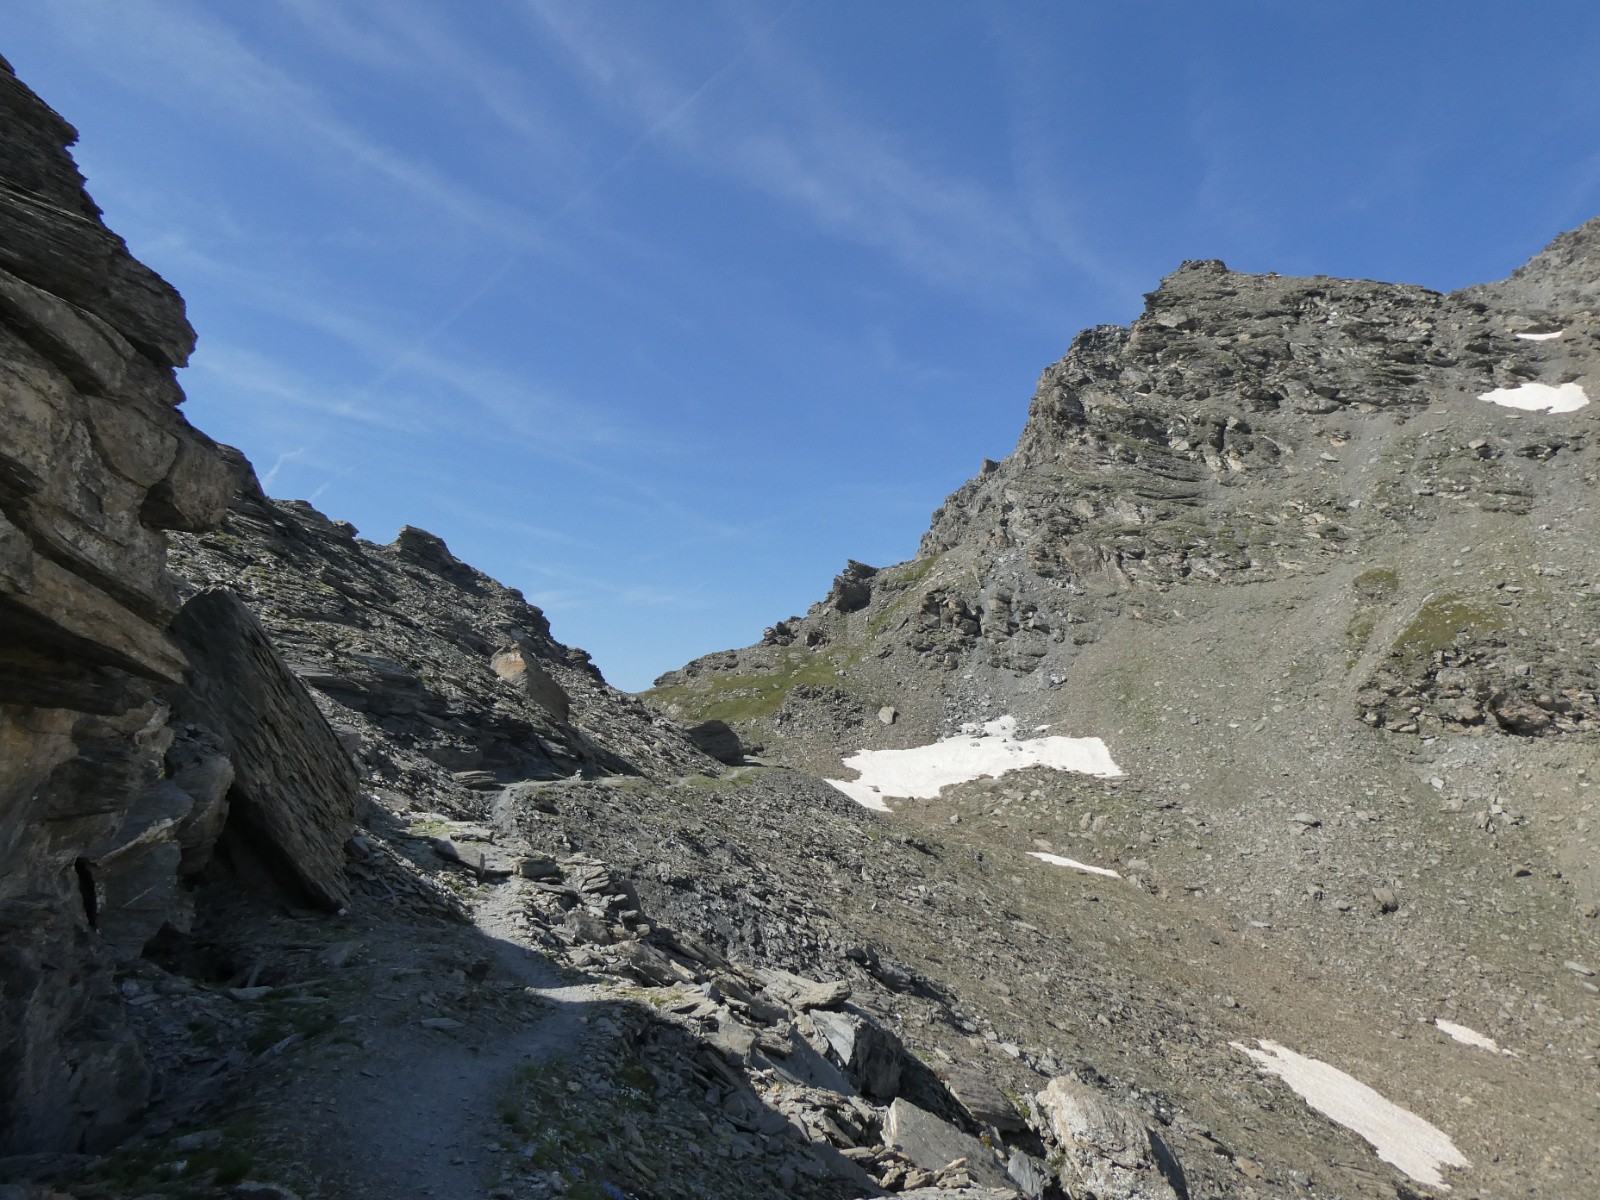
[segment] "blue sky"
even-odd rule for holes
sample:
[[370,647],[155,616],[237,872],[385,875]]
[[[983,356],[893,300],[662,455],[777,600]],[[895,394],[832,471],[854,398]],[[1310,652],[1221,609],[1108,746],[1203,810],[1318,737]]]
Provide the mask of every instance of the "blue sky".
[[0,11],[0,53],[82,133],[76,155],[111,226],[185,294],[201,346],[182,378],[195,424],[248,452],[273,495],[307,498],[379,541],[414,523],[545,608],[559,638],[590,650],[613,683],[631,689],[698,654],[756,640],[764,626],[819,599],[848,556],[881,565],[907,558],[943,496],[1016,442],[1036,376],[1084,326],[1133,318],[1145,293],[1183,258],[1220,257],[1238,269],[1367,276],[1449,288],[1505,275],[1560,231],[1600,213],[1600,7],[1591,3],[1097,2],[565,0],[9,0]]

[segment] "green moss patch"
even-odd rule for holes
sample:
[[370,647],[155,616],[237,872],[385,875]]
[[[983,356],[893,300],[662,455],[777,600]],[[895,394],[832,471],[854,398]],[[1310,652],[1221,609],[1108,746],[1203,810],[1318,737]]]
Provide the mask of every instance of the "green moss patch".
[[1407,662],[1423,661],[1460,640],[1472,640],[1505,628],[1506,622],[1493,605],[1455,593],[1442,593],[1428,598],[1394,643],[1393,651],[1396,656]]

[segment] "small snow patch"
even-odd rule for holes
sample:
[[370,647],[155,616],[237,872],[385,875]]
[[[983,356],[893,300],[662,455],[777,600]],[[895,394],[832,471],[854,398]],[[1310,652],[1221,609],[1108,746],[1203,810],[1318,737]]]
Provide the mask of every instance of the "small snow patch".
[[1484,1049],[1494,1053],[1499,1053],[1500,1049],[1494,1040],[1467,1027],[1437,1017],[1434,1022],[1437,1028],[1459,1043]]
[[1553,340],[1561,337],[1565,330],[1558,330],[1547,332],[1516,332],[1515,339],[1534,342],[1541,342]]
[[1007,716],[980,726],[965,726],[962,734],[925,746],[905,749],[863,750],[844,760],[844,765],[858,771],[858,779],[826,781],[858,803],[878,811],[889,811],[885,799],[895,797],[933,799],[944,787],[982,777],[997,778],[1009,772],[1035,766],[1107,777],[1123,775],[1100,738],[1045,737],[1017,739],[1015,718]]
[[1550,413],[1574,412],[1586,406],[1590,402],[1582,386],[1573,381],[1557,386],[1539,383],[1527,383],[1514,388],[1500,388],[1480,395],[1479,400],[1505,407],[1527,411],[1546,411]]
[[1365,1084],[1323,1062],[1299,1054],[1271,1041],[1258,1039],[1258,1050],[1233,1041],[1229,1045],[1254,1059],[1262,1069],[1286,1082],[1310,1107],[1361,1136],[1373,1146],[1378,1155],[1417,1182],[1449,1191],[1440,1172],[1442,1167],[1466,1168],[1470,1164],[1444,1132],[1407,1110],[1399,1107]]
[[1052,865],[1068,868],[1082,872],[1113,878],[1122,878],[1116,870],[1085,864],[1069,858],[1046,852],[1029,852],[1030,856]]

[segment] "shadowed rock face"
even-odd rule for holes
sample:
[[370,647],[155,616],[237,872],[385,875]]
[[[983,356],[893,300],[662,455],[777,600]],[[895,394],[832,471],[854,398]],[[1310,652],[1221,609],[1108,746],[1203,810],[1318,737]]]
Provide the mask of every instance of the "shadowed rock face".
[[[176,599],[164,572],[164,528],[205,526],[219,517],[232,483],[225,465],[175,408],[182,398],[171,369],[185,361],[194,339],[176,293],[129,256],[122,241],[104,227],[66,150],[76,132],[0,65],[0,428],[0,745],[0,954],[5,982],[0,998],[0,1153],[107,1140],[139,1110],[149,1079],[139,1051],[115,1020],[108,969],[116,953],[90,926],[115,922],[117,891],[95,873],[146,854],[113,856],[121,832],[137,840],[139,797],[159,781],[170,736],[159,688],[182,681],[185,659],[163,633]],[[145,827],[165,821],[155,802]]]
[[[202,708],[194,724],[171,724],[171,706],[197,678],[167,632],[178,598],[165,569],[166,531],[203,529],[218,522],[235,487],[234,464],[183,418],[173,368],[184,364],[195,342],[179,296],[104,227],[67,150],[75,130],[29,91],[0,59],[0,783],[0,1153],[96,1148],[117,1140],[140,1111],[149,1089],[149,1068],[123,1022],[109,971],[118,960],[138,955],[163,925],[186,926],[190,904],[183,879],[204,867],[225,821],[233,764],[205,725],[216,713]],[[340,877],[338,851],[353,803],[354,777],[345,761],[341,786],[322,791],[326,808],[299,813],[301,856],[322,854],[321,877]],[[320,720],[301,688],[299,702]]]
[[260,626],[236,595],[220,588],[201,592],[184,605],[173,630],[192,662],[191,686],[179,702],[184,715],[221,733],[233,771],[230,820],[234,853],[254,852],[295,892],[328,911],[342,908],[348,899],[342,842],[329,837],[327,831],[349,829],[354,823],[359,780],[350,760],[302,684],[283,662]]

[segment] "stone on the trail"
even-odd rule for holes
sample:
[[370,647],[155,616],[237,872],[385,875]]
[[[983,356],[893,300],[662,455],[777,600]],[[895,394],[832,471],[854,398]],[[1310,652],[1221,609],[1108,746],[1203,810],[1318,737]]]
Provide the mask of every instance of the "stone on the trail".
[[1013,1150],[1006,1166],[1007,1175],[1025,1200],[1041,1200],[1050,1182],[1048,1170],[1045,1164],[1020,1150]]
[[765,1052],[773,1041],[782,1036],[786,1043],[769,1064],[777,1077],[789,1083],[847,1095],[854,1091],[854,1086],[835,1062],[819,1051],[798,1027],[791,1026],[786,1033],[771,1031],[758,1040],[758,1046]]
[[222,1144],[225,1136],[221,1130],[212,1129],[196,1131],[173,1138],[168,1144],[168,1149],[179,1154],[190,1154],[195,1152],[214,1148]]
[[641,942],[625,941],[617,947],[617,964],[619,968],[646,986],[668,986],[680,981],[680,976],[673,968],[673,963],[667,956],[658,950]]
[[886,706],[879,709],[877,715],[878,719],[882,724],[887,726],[892,725],[897,721],[899,714],[897,709],[891,706]]
[[817,1009],[836,1009],[847,1001],[852,994],[850,985],[846,982],[837,980],[812,984],[795,992],[790,999],[791,1006],[801,1012]]
[[505,878],[515,873],[517,860],[500,848],[485,842],[466,841],[443,837],[432,838],[433,848],[441,857],[469,868],[485,876]]
[[871,1020],[855,1012],[836,1012],[818,1009],[806,1014],[812,1026],[827,1042],[830,1054],[864,1095],[885,1100],[894,1096],[898,1090],[903,1066],[903,1049],[895,1037]]
[[552,880],[561,878],[561,870],[554,860],[540,857],[524,857],[517,862],[517,873],[524,878],[534,880]]
[[344,967],[357,955],[361,948],[361,943],[357,941],[341,941],[330,946],[321,953],[320,959],[324,964],[335,969]]
[[1566,969],[1583,976],[1592,977],[1596,974],[1595,970],[1581,963],[1574,960],[1567,960],[1562,964]]
[[611,929],[601,917],[583,908],[575,908],[568,913],[564,921],[553,930],[556,936],[569,945],[609,945],[613,940]]
[[234,1186],[228,1193],[232,1200],[299,1200],[297,1194],[279,1185],[248,1180]]
[[1315,828],[1321,825],[1320,819],[1308,812],[1298,812],[1290,818],[1291,822],[1298,825],[1309,828]]
[[718,1012],[716,1029],[702,1035],[706,1043],[728,1058],[741,1064],[748,1065],[757,1044],[757,1035],[726,1012]]
[[955,1068],[948,1073],[944,1080],[949,1091],[976,1123],[1005,1132],[1019,1131],[1027,1127],[1009,1099],[988,1077],[973,1069]]
[[1092,1195],[1101,1200],[1174,1200],[1188,1193],[1176,1158],[1151,1128],[1105,1099],[1098,1091],[1070,1077],[1060,1076],[1034,1097],[1035,1125],[1057,1163],[1059,1184],[1071,1195]]
[[899,1151],[923,1170],[939,1173],[959,1159],[965,1159],[965,1168],[973,1182],[997,1188],[1009,1187],[1009,1178],[993,1155],[981,1142],[940,1118],[898,1097],[890,1106],[882,1129],[885,1144]]
[[1372,892],[1372,897],[1379,914],[1393,913],[1399,909],[1399,900],[1395,892],[1387,887],[1375,887]]

